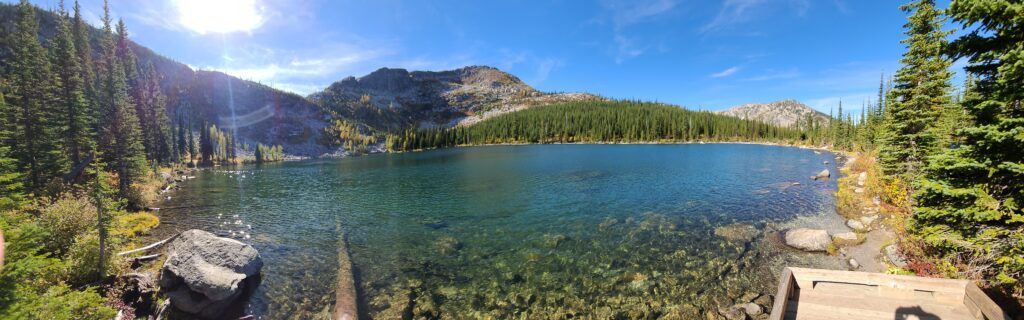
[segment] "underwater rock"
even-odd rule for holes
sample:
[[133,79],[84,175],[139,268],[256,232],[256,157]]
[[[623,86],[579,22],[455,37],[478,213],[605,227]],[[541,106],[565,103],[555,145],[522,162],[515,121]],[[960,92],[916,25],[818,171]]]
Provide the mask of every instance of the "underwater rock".
[[811,179],[815,180],[824,179],[828,179],[830,176],[830,172],[828,169],[824,169],[816,175],[811,177]]
[[443,236],[436,241],[435,242],[435,246],[442,255],[450,255],[455,253],[462,248],[462,244],[455,238],[451,236]]
[[720,309],[718,313],[728,320],[746,320],[746,315],[743,305],[736,305],[729,307]]
[[749,242],[758,236],[759,232],[753,225],[749,224],[738,223],[736,224],[732,224],[715,228],[714,234],[727,240],[737,242]]
[[858,187],[854,189],[854,192],[858,194],[863,193],[864,193],[865,189],[862,187]]
[[755,303],[750,302],[752,303],[747,303],[743,305],[744,312],[748,315],[751,316],[757,316],[762,314],[763,310],[761,306]]
[[555,248],[567,239],[567,237],[563,235],[559,234],[555,235],[545,234],[544,236],[543,243],[544,247],[551,248]]
[[826,250],[831,242],[831,239],[827,231],[819,229],[796,228],[785,231],[784,238],[785,243],[790,246],[796,248],[806,251],[826,251]]
[[183,232],[167,245],[167,259],[162,268],[159,282],[162,291],[167,292],[172,305],[181,311],[206,318],[217,318],[239,297],[250,281],[257,279],[263,264],[259,253],[252,246],[233,239],[218,237],[211,233],[196,229]]
[[859,219],[861,223],[865,225],[866,226],[870,226],[874,221],[878,219],[878,215],[873,215],[869,216],[863,216]]

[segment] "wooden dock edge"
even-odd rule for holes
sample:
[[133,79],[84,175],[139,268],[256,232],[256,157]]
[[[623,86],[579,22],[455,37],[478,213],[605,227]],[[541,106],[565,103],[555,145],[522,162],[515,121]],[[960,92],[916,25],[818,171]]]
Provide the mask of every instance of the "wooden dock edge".
[[787,267],[783,270],[769,319],[774,320],[784,320],[790,297],[801,284],[812,288],[814,283],[819,281],[857,283],[898,288],[920,288],[937,292],[956,293],[962,295],[964,304],[977,319],[996,320],[1013,320],[990,298],[980,289],[974,281],[968,280],[925,278],[913,276],[893,275],[852,271],[826,270]]
[[4,258],[5,244],[4,239],[3,232],[4,231],[0,230],[0,268],[1,270],[4,264]]
[[792,270],[788,267],[785,267],[779,279],[779,287],[775,299],[769,319],[772,320],[783,320],[785,315],[789,297],[796,285]]

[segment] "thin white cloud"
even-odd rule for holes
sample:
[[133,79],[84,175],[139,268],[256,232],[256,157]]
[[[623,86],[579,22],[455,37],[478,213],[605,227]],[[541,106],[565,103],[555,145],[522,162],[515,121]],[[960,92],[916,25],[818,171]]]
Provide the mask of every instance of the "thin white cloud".
[[699,30],[700,33],[709,33],[723,30],[734,25],[746,23],[754,19],[756,15],[767,11],[763,6],[770,3],[778,7],[788,8],[792,10],[791,13],[797,16],[803,16],[810,10],[811,2],[807,0],[725,0],[720,10],[711,21],[704,25]]
[[639,44],[639,40],[629,34],[627,28],[633,25],[645,22],[651,18],[671,12],[679,2],[675,0],[655,0],[639,1],[605,0],[600,3],[604,11],[609,12],[612,27],[613,41],[615,46],[614,57],[616,63],[621,63],[628,59],[642,55],[653,46]]
[[730,76],[734,74],[740,70],[740,66],[734,66],[719,72],[710,75],[710,77],[715,78],[721,78]]
[[262,6],[255,0],[219,0],[215,1],[201,0],[174,0],[173,4],[178,14],[178,23],[187,29],[200,34],[215,33],[250,32],[262,26],[265,22]]

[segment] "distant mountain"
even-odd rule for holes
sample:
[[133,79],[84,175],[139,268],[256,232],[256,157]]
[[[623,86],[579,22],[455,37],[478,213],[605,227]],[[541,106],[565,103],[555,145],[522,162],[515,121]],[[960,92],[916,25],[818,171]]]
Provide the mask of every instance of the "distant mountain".
[[795,100],[784,100],[762,104],[746,104],[732,107],[728,109],[716,112],[720,114],[737,117],[744,119],[753,119],[783,127],[791,127],[797,124],[802,127],[806,124],[809,117],[813,117],[815,121],[823,125],[827,125],[829,121],[829,116],[823,113],[813,109],[802,103]]
[[562,102],[603,99],[595,95],[578,93],[543,93],[522,82],[519,78],[495,68],[486,66],[472,66],[448,71],[408,71],[404,69],[381,68],[360,78],[348,77],[332,84],[324,90],[310,95],[309,99],[341,117],[356,120],[380,130],[392,130],[410,127],[443,127],[472,123],[488,117],[540,105]]

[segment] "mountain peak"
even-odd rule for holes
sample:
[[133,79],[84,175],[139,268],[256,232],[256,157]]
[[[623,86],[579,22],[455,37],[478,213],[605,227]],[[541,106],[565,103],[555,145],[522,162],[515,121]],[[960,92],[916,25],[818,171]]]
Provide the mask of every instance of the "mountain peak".
[[716,112],[716,113],[747,119],[752,119],[783,127],[788,127],[805,124],[808,117],[812,117],[819,123],[827,124],[829,119],[827,115],[811,108],[804,104],[794,99],[788,99],[767,103],[751,103],[732,107],[728,109]]

